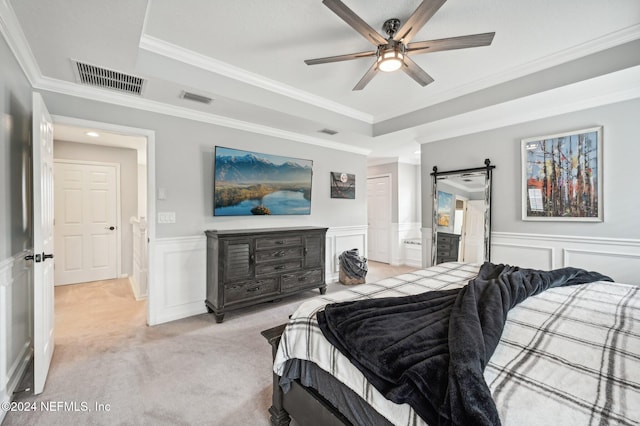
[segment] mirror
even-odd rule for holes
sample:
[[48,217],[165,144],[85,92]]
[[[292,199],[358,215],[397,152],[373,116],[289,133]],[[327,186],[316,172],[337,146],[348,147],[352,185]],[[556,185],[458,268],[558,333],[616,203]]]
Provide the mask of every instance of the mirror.
[[484,167],[454,170],[441,172],[434,166],[431,174],[433,178],[432,193],[432,255],[431,264],[434,265],[445,262],[456,261],[471,263],[482,263],[490,260],[491,214],[491,191],[492,171],[495,167],[486,158]]

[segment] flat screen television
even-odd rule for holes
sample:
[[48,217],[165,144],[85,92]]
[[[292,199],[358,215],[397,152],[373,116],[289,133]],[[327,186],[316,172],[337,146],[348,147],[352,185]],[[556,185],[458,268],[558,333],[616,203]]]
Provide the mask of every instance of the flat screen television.
[[309,215],[311,210],[312,167],[313,161],[216,146],[214,166],[214,216],[286,215]]

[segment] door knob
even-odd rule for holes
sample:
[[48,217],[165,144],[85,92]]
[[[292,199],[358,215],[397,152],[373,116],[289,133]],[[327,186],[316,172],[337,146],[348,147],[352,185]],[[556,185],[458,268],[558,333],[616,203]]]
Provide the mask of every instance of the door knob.
[[114,230],[116,229],[115,226],[108,226],[110,227],[105,227],[105,229],[110,230]]
[[42,256],[42,261],[45,261],[47,259],[52,259],[54,258],[54,254],[45,254],[43,251]]

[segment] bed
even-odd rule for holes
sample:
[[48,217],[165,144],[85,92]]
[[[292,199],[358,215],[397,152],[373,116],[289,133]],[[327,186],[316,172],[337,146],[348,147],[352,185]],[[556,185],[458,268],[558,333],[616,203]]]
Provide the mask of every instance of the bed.
[[[502,425],[562,424],[567,425],[610,424],[631,425],[640,423],[640,287],[628,284],[597,281],[592,283],[553,288],[526,299],[509,311],[500,340],[483,371]],[[479,265],[450,262],[368,284],[364,284],[307,300],[292,314],[287,324],[262,332],[273,346],[274,365],[273,402],[270,411],[272,425],[287,425],[292,416],[299,425],[367,424],[426,425],[425,420],[408,404],[396,404],[381,394],[340,350],[328,342],[318,325],[317,314],[328,304],[357,300],[415,295],[427,292],[462,288],[478,274]]]

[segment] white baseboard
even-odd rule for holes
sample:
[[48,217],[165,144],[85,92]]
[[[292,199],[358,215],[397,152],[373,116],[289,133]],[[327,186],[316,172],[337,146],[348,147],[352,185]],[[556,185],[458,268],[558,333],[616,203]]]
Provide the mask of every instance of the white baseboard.
[[137,281],[133,275],[132,275],[130,276],[129,277],[129,281],[130,285],[135,297],[136,301],[146,300],[147,298],[147,294],[142,292],[140,284]]
[[503,263],[545,270],[571,266],[599,272],[612,277],[615,281],[632,284],[640,284],[640,240],[632,239],[606,238],[510,233],[494,232],[492,236],[491,245],[491,261],[495,263]]

